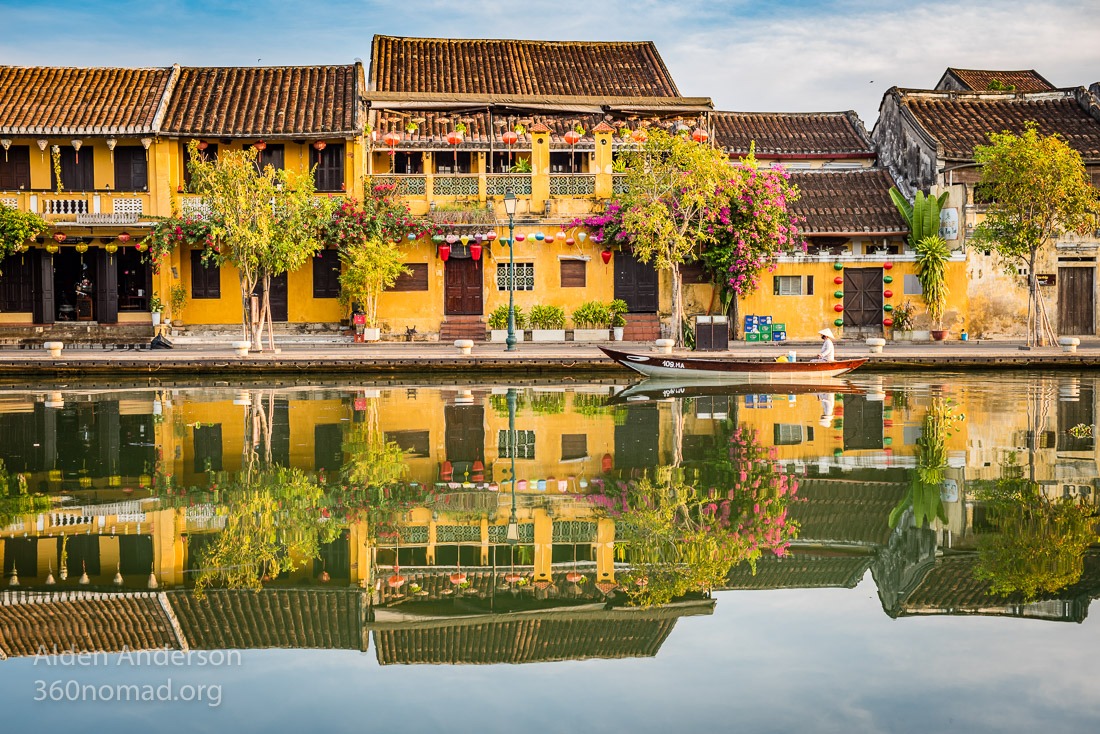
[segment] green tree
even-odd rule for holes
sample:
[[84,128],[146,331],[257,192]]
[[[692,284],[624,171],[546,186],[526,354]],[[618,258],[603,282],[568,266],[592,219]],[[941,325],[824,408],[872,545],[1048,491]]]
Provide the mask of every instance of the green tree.
[[1044,323],[1049,323],[1039,292],[1036,274],[1037,255],[1053,238],[1070,231],[1082,233],[1095,226],[1100,207],[1096,190],[1091,186],[1079,153],[1073,149],[1058,135],[1041,136],[1034,123],[1028,123],[1020,135],[1007,132],[990,134],[990,145],[975,147],[975,160],[980,166],[980,183],[989,198],[985,219],[975,230],[974,240],[980,246],[994,249],[1013,265],[1027,264],[1029,299],[1029,343],[1044,344]]
[[[242,333],[257,348],[261,348],[264,326],[268,327],[269,347],[275,349],[269,295],[271,278],[300,268],[322,247],[321,228],[331,213],[332,206],[329,198],[315,198],[312,173],[301,174],[268,166],[259,170],[256,150],[226,151],[212,161],[199,154],[196,141],[190,144],[191,190],[203,196],[212,217],[212,233],[218,244],[217,250],[208,250],[208,255],[220,263],[229,263],[238,270],[242,305]],[[251,297],[262,285],[263,294],[259,317],[254,323],[251,319]]]
[[45,220],[36,214],[29,212],[22,212],[17,209],[0,203],[0,264],[8,256],[25,250],[29,241],[49,230],[49,225]]

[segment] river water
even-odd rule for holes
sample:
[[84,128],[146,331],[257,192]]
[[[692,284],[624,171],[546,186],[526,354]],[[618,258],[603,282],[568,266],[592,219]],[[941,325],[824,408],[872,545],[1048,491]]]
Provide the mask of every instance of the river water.
[[21,384],[0,384],[0,690],[5,724],[58,728],[107,724],[117,731],[225,730],[564,731],[1086,731],[1100,726],[1100,697],[1093,679],[1100,641],[1091,603],[1100,593],[1096,374],[1060,373],[868,373],[822,385],[751,387],[551,379],[445,384],[432,380]]

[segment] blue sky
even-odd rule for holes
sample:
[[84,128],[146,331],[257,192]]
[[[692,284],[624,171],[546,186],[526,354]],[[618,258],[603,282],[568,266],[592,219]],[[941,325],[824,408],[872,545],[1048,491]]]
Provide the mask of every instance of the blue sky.
[[947,65],[968,68],[1034,68],[1058,86],[1087,85],[1100,79],[1100,16],[1096,0],[1029,2],[1018,0],[887,2],[857,0],[764,2],[759,0],[705,1],[610,0],[543,3],[474,2],[341,0],[313,3],[283,0],[228,1],[162,0],[83,2],[72,0],[0,0],[0,17],[7,32],[0,34],[0,63],[23,65],[219,65],[347,63],[358,57],[368,62],[372,34],[460,37],[506,37],[557,40],[654,40],[684,95],[710,96],[718,109],[766,111],[856,110],[870,129],[883,93],[889,86],[932,87]]

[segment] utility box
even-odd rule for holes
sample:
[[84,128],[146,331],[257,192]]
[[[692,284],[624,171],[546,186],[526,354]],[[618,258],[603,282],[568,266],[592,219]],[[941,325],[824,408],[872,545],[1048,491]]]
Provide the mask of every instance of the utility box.
[[695,323],[695,350],[700,351],[724,351],[729,349],[729,332],[728,317],[724,315],[718,316],[697,316]]

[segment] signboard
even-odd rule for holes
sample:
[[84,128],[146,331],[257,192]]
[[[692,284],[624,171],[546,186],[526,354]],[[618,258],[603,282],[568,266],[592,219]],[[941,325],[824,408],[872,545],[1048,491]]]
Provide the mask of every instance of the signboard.
[[1056,274],[1043,274],[1036,274],[1036,279],[1039,286],[1052,287],[1056,285]]
[[940,213],[940,236],[947,241],[958,240],[959,223],[958,208],[943,208]]

